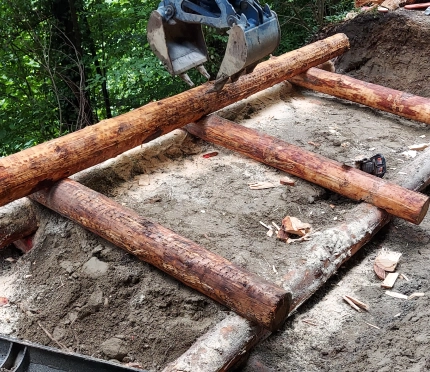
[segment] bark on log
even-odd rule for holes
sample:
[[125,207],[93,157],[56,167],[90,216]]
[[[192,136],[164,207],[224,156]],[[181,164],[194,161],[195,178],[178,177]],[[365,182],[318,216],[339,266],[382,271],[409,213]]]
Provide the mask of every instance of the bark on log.
[[79,171],[104,161],[154,138],[199,119],[205,115],[220,109],[280,82],[343,53],[349,46],[348,38],[343,34],[338,34],[259,64],[253,73],[243,76],[236,82],[228,85],[220,92],[209,92],[214,83],[208,83],[172,97],[155,102],[114,118],[105,120],[97,124],[7,157],[0,159],[0,206],[48,186],[59,180]]
[[355,200],[365,201],[383,209],[392,214],[419,225],[426,214],[429,206],[430,200],[427,196],[407,189],[356,169],[287,143],[274,137],[264,134],[237,124],[216,115],[211,115],[195,123],[189,124],[185,128],[188,132],[205,140],[239,152],[254,159],[319,185]]
[[417,96],[404,92],[359,80],[348,76],[342,75],[316,68],[311,68],[305,73],[292,77],[289,81],[300,86],[337,97],[358,103],[394,114],[410,119],[422,122],[430,125],[430,99],[428,98]]
[[285,321],[290,305],[291,293],[255,275],[244,270],[222,257],[207,250],[195,243],[158,224],[152,222],[106,197],[70,179],[66,179],[58,182],[49,189],[40,191],[29,196],[34,200],[72,220],[127,251],[140,259],[153,265],[184,283],[233,310],[244,317],[274,331]]
[[38,227],[38,217],[33,205],[27,198],[23,198],[0,208],[0,249],[8,245],[17,240],[30,235],[36,231]]
[[[304,265],[298,264],[296,269],[289,272],[283,276],[283,283],[292,290],[293,298],[290,313],[296,309],[328,280],[330,273],[335,273],[337,268],[346,261],[371,239],[381,228],[390,221],[391,216],[384,211],[363,202],[345,215],[345,222],[323,231],[318,239],[318,245],[310,241],[302,250],[313,250],[318,256],[309,257]],[[235,315],[218,324],[195,342],[190,349],[163,369],[163,372],[205,372],[226,371],[246,352],[259,342],[270,335],[268,331],[251,326],[248,321]],[[413,160],[413,166],[407,165],[400,170],[408,175],[395,181],[412,190],[421,191],[430,184],[430,148]],[[324,253],[325,258],[328,262],[320,260],[320,253]],[[234,327],[235,332],[228,333],[230,327]],[[337,254],[340,258],[336,261]],[[353,231],[354,235],[350,235]]]

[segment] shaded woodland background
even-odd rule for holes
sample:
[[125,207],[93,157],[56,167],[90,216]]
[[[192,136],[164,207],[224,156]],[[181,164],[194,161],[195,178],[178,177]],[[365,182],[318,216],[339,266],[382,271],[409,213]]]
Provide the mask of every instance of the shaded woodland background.
[[[146,36],[146,25],[151,11],[157,8],[159,1],[155,0],[3,0],[0,5],[0,157],[10,154],[136,108],[148,102],[176,94],[189,88],[180,79],[172,78],[151,51]],[[276,0],[268,3],[278,14],[282,32],[282,39],[276,54],[280,54],[299,47],[308,42],[318,30],[326,25],[340,20],[353,6],[353,2],[344,0]],[[211,75],[215,75],[223,57],[227,36],[206,27],[205,34],[211,60],[205,65]],[[201,84],[201,76],[191,74],[192,80]]]

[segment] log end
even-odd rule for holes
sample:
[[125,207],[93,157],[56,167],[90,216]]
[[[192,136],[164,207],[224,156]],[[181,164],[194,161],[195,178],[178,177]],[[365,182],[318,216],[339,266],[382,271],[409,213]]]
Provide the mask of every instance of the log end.
[[410,221],[418,225],[420,224],[426,215],[429,207],[430,202],[430,198],[427,197],[422,207],[420,212],[414,221]]
[[264,326],[268,328],[272,332],[278,330],[283,324],[287,318],[289,313],[290,308],[292,301],[292,292],[286,292],[280,299],[275,309],[273,318],[269,324]]

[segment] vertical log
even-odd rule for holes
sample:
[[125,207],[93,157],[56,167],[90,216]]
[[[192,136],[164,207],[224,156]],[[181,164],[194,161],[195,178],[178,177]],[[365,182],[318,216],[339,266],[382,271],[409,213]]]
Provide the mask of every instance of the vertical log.
[[417,96],[404,92],[359,80],[348,76],[342,75],[316,68],[311,68],[305,73],[292,77],[289,81],[300,86],[340,98],[348,100],[391,113],[410,119],[422,122],[430,125],[430,99],[428,98]]
[[211,115],[196,123],[189,124],[185,128],[188,132],[205,140],[239,152],[254,159],[319,185],[355,200],[365,201],[385,210],[389,213],[419,225],[426,214],[429,206],[430,200],[427,196],[407,189],[356,169],[287,143],[274,137],[264,134],[237,124],[216,115]]
[[56,181],[113,157],[125,151],[189,123],[197,120],[204,116],[269,87],[343,53],[349,46],[348,38],[343,34],[338,34],[259,64],[253,73],[242,77],[236,82],[228,85],[220,92],[210,92],[213,84],[208,83],[177,95],[157,102],[153,102],[130,112],[111,119],[107,119],[97,124],[4,158],[0,159],[0,206],[50,185]]

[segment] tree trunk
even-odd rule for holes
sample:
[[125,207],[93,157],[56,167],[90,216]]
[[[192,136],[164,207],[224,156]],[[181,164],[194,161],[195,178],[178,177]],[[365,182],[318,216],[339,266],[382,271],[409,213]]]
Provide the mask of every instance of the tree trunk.
[[401,187],[377,177],[370,175],[359,170],[287,143],[274,137],[264,134],[237,124],[216,115],[211,115],[197,123],[188,124],[185,128],[188,132],[205,140],[239,152],[254,159],[314,183],[355,200],[365,201],[385,210],[389,213],[419,225],[427,212],[430,201],[429,197]]
[[26,198],[21,199],[13,202],[1,208],[0,209],[0,249],[8,245],[17,240],[33,234],[38,229],[38,216],[31,201]]
[[208,83],[177,95],[157,102],[152,102],[140,108],[114,118],[105,120],[100,123],[1,159],[0,160],[0,206],[47,186],[58,180],[120,154],[125,151],[189,123],[197,120],[206,115],[291,77],[344,52],[349,46],[348,38],[343,34],[338,34],[259,64],[253,73],[240,78],[237,82],[228,85],[220,92],[209,92],[214,83]]
[[[363,246],[386,224],[390,221],[391,216],[384,211],[363,202],[345,215],[345,222],[323,231],[319,234],[317,243],[312,241],[303,245],[302,252],[314,252],[308,256],[305,263],[298,261],[296,268],[285,274],[282,279],[282,284],[289,286],[293,294],[293,298],[290,313],[296,309],[316,292],[340,266],[359,250]],[[181,356],[166,366],[163,372],[213,372],[226,371],[240,361],[246,351],[250,350],[256,344],[269,336],[270,332],[259,327],[255,327],[246,320],[237,316],[232,316],[219,323],[202,336]],[[409,163],[401,171],[407,174],[404,178],[395,180],[404,186],[416,191],[421,191],[430,184],[430,149],[415,159],[412,167]]]
[[279,328],[286,318],[290,306],[291,294],[283,289],[255,275],[244,270],[225,259],[207,250],[195,243],[158,224],[151,222],[108,198],[70,179],[66,179],[58,182],[50,188],[33,194],[31,198],[81,225],[146,262],[150,263],[166,273],[224,305],[248,319],[273,331]]
[[371,107],[398,115],[406,118],[430,124],[430,99],[417,96],[404,92],[362,81],[348,76],[342,75],[316,68],[311,68],[305,73],[292,77],[289,81],[300,86],[320,92],[362,104]]

